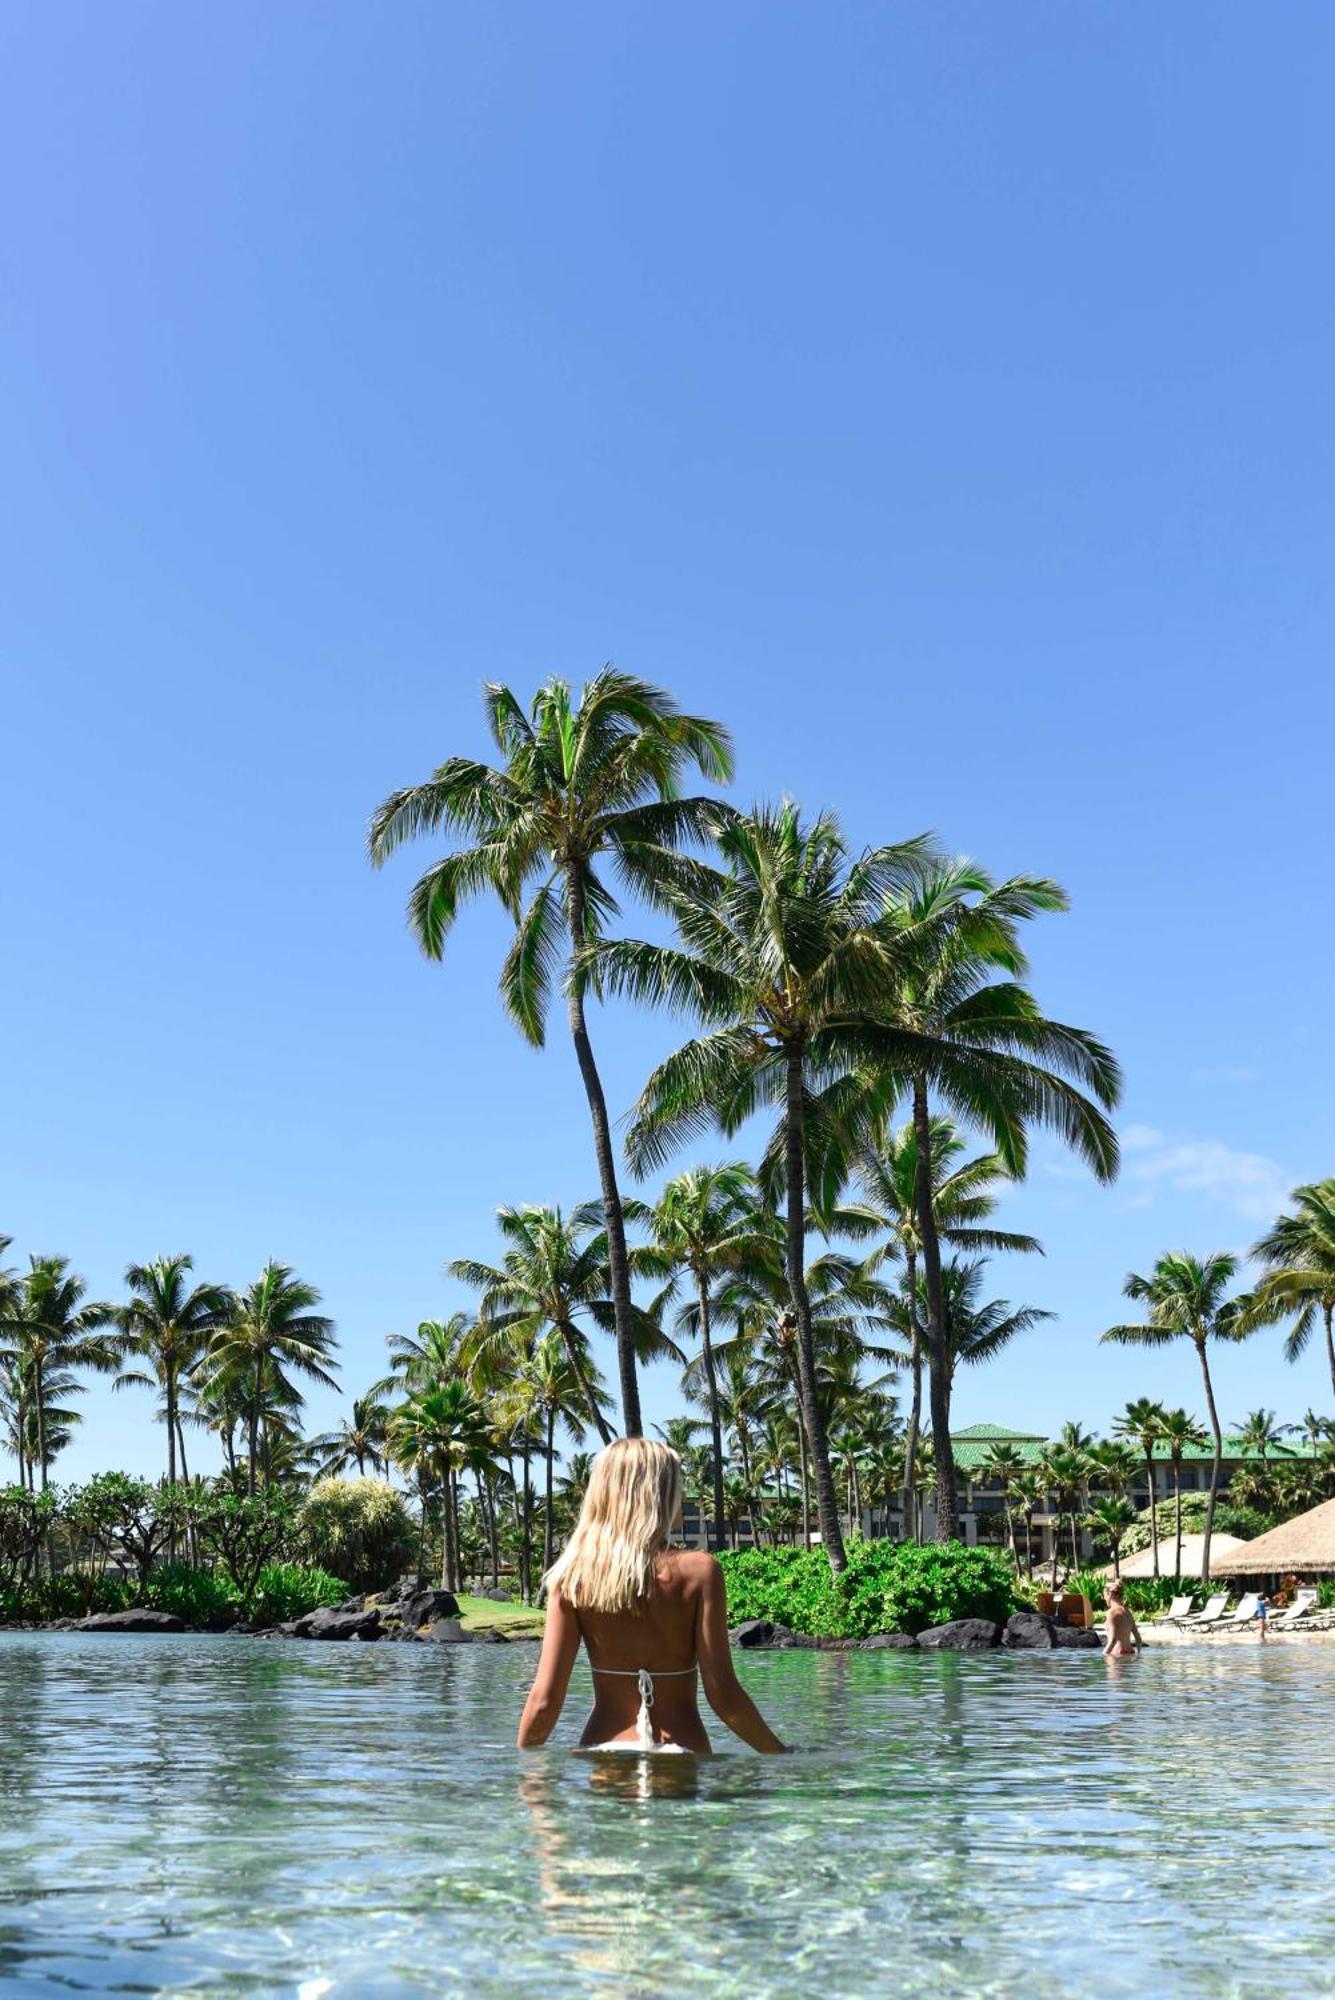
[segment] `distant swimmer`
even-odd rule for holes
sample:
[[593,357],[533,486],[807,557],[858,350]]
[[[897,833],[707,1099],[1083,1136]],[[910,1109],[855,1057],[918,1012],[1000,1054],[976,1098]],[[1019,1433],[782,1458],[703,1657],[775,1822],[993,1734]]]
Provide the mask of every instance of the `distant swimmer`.
[[1124,1586],[1121,1579],[1114,1579],[1106,1587],[1107,1610],[1105,1632],[1104,1657],[1133,1658],[1143,1647],[1143,1641],[1133,1614],[1124,1602]]

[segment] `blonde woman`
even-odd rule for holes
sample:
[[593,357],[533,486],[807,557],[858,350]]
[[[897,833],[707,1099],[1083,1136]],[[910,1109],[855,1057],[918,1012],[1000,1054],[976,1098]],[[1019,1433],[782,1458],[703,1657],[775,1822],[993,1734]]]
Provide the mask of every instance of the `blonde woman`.
[[586,1647],[594,1681],[594,1705],[579,1742],[582,1749],[710,1754],[710,1746],[697,1706],[697,1675],[713,1712],[739,1737],[761,1753],[780,1754],[786,1747],[767,1725],[735,1676],[728,1637],[723,1573],[711,1555],[670,1548],[670,1538],[680,1525],[682,1494],[680,1461],[667,1446],[644,1439],[622,1439],[607,1446],[595,1460],[577,1525],[562,1555],[545,1577],[548,1596],[545,1636],[535,1679],[519,1724],[518,1746],[525,1749],[546,1743],[560,1716],[581,1639]]

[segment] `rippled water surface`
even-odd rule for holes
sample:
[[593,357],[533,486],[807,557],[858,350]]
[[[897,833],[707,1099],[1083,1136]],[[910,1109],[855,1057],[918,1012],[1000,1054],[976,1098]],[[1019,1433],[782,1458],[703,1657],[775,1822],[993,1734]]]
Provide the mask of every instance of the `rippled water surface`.
[[745,1659],[746,1681],[801,1756],[763,1761],[746,1752],[648,1765],[569,1756],[588,1682],[582,1667],[557,1746],[521,1757],[512,1747],[515,1714],[535,1657],[532,1647],[297,1646],[232,1639],[0,1634],[0,1992],[330,1995],[942,1995],[1303,1995],[1335,1993],[1335,1653],[1177,1650],[1110,1667],[1090,1654],[979,1657],[782,1653]]

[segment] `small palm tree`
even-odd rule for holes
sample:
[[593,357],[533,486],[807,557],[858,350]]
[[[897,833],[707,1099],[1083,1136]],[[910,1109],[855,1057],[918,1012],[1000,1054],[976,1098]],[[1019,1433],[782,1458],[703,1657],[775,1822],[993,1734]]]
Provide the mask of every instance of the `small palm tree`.
[[1084,1522],[1094,1533],[1107,1541],[1111,1549],[1114,1575],[1120,1578],[1120,1547],[1125,1534],[1137,1519],[1135,1507],[1125,1498],[1106,1494],[1092,1502],[1084,1515]]
[[458,1527],[458,1477],[478,1453],[488,1430],[482,1406],[462,1381],[455,1380],[430,1389],[414,1391],[391,1415],[388,1426],[388,1447],[395,1464],[421,1476],[424,1493],[432,1478],[440,1485],[442,1514],[442,1554],[441,1587],[448,1590],[460,1589]]
[[1165,1406],[1149,1397],[1128,1401],[1113,1427],[1114,1435],[1134,1441],[1144,1455],[1150,1515],[1153,1577],[1158,1580],[1160,1568],[1155,1469],[1155,1449],[1162,1432]]
[[[1203,1448],[1207,1436],[1202,1426],[1183,1409],[1165,1411],[1160,1428],[1160,1437],[1168,1453],[1172,1475],[1175,1522],[1174,1577],[1178,1582],[1181,1578],[1182,1548],[1182,1472],[1186,1450]],[[1202,1561],[1202,1581],[1209,1581],[1209,1562]]]
[[208,1374],[236,1384],[246,1411],[249,1494],[256,1492],[260,1460],[261,1426],[267,1438],[276,1429],[272,1414],[274,1398],[295,1411],[302,1405],[293,1375],[333,1388],[338,1385],[332,1370],[332,1355],[337,1343],[333,1321],[314,1312],[321,1296],[316,1287],[296,1277],[291,1268],[271,1260],[242,1295],[235,1299],[227,1320],[212,1336],[205,1368]]
[[123,1346],[123,1337],[107,1330],[117,1326],[117,1311],[111,1304],[86,1301],[87,1282],[62,1257],[31,1257],[27,1273],[8,1285],[0,1327],[0,1367],[16,1380],[21,1465],[27,1463],[31,1486],[46,1492],[57,1441],[67,1434],[68,1423],[53,1424],[49,1416],[54,1396],[76,1388],[76,1371],[115,1372]]
[[1052,1499],[1055,1518],[1053,1535],[1051,1588],[1056,1589],[1061,1526],[1064,1519],[1069,1522],[1072,1573],[1080,1567],[1077,1534],[1077,1519],[1081,1510],[1085,1482],[1088,1475],[1088,1464],[1084,1452],[1059,1443],[1050,1443],[1044,1451],[1038,1471],[1045,1489]]
[[1025,1567],[1027,1580],[1033,1581],[1033,1530],[1035,1513],[1045,1496],[1046,1489],[1038,1469],[1030,1466],[1013,1484],[1013,1495],[1025,1522]]
[[996,1485],[1000,1491],[1012,1558],[1018,1573],[1019,1562],[1011,1500],[1013,1491],[1024,1477],[1025,1461],[1016,1446],[1001,1442],[992,1442],[983,1458],[980,1468],[982,1476]]
[[337,1429],[311,1440],[311,1451],[315,1455],[321,1475],[334,1475],[342,1473],[355,1464],[359,1476],[365,1476],[368,1462],[374,1472],[386,1466],[388,1407],[371,1394],[353,1401],[350,1416],[342,1420]]
[[1198,1354],[1214,1447],[1209,1495],[1206,1510],[1201,1577],[1208,1580],[1214,1514],[1222,1465],[1223,1440],[1209,1367],[1208,1350],[1211,1341],[1237,1341],[1253,1329],[1240,1312],[1238,1301],[1226,1296],[1238,1270],[1238,1258],[1222,1251],[1201,1259],[1183,1251],[1160,1257],[1148,1278],[1132,1273],[1124,1285],[1125,1296],[1148,1305],[1145,1322],[1114,1326],[1101,1339],[1121,1344],[1163,1346],[1183,1338],[1190,1340]]
[[[163,1417],[167,1430],[167,1476],[169,1484],[176,1484],[178,1447],[184,1479],[185,1452],[179,1405],[181,1380],[199,1365],[214,1334],[224,1325],[236,1302],[224,1286],[188,1283],[194,1260],[189,1255],[163,1256],[145,1265],[130,1265],[124,1276],[132,1297],[117,1315],[129,1352],[145,1359],[149,1369],[122,1371],[115,1386],[157,1386],[161,1392]],[[168,1558],[174,1560],[175,1536],[173,1529]]]
[[1294,1315],[1294,1322],[1285,1344],[1285,1359],[1295,1362],[1305,1351],[1319,1316],[1323,1324],[1331,1386],[1335,1393],[1335,1177],[1293,1189],[1294,1214],[1281,1216],[1250,1252],[1266,1272],[1247,1303],[1246,1314],[1249,1325],[1272,1324]]
[[446,760],[426,782],[390,794],[371,820],[370,857],[377,867],[405,842],[444,830],[467,842],[432,866],[411,893],[408,920],[426,956],[439,960],[461,903],[490,890],[516,923],[514,939],[499,984],[507,1013],[531,1044],[542,1045],[553,976],[565,963],[567,1016],[591,1117],[606,1225],[624,1426],[628,1436],[642,1432],[629,1268],[609,1116],[586,1019],[587,953],[618,908],[603,871],[609,867],[634,891],[653,897],[661,868],[673,849],[707,834],[720,809],[704,799],[679,797],[679,778],[693,765],[708,781],[727,781],[733,768],[729,736],[718,723],[683,714],[665,692],[607,667],[574,698],[567,682],[552,678],[539,690],[528,713],[507,686],[487,684],[483,702],[502,764],[496,768],[462,756]]
[[1248,1414],[1236,1432],[1239,1441],[1247,1451],[1256,1453],[1264,1464],[1269,1454],[1297,1427],[1278,1423],[1275,1411],[1261,1408]]

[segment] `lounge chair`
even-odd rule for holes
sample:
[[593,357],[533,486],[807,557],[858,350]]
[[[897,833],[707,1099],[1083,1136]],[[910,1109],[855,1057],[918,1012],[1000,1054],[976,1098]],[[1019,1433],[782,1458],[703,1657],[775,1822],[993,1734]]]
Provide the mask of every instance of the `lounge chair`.
[[1180,1622],[1192,1628],[1219,1623],[1222,1618],[1228,1602],[1228,1592],[1223,1592],[1210,1597],[1202,1611],[1192,1616],[1183,1618]]
[[1278,1629],[1287,1628],[1298,1624],[1306,1614],[1310,1612],[1317,1602],[1318,1592],[1310,1587],[1296,1591],[1292,1603],[1277,1617],[1270,1622]]
[[1239,1626],[1254,1621],[1260,1594],[1252,1592],[1244,1594],[1232,1612],[1219,1623],[1229,1626]]
[[1164,1621],[1184,1620],[1191,1614],[1192,1599],[1191,1594],[1173,1597],[1167,1610],[1162,1615]]

